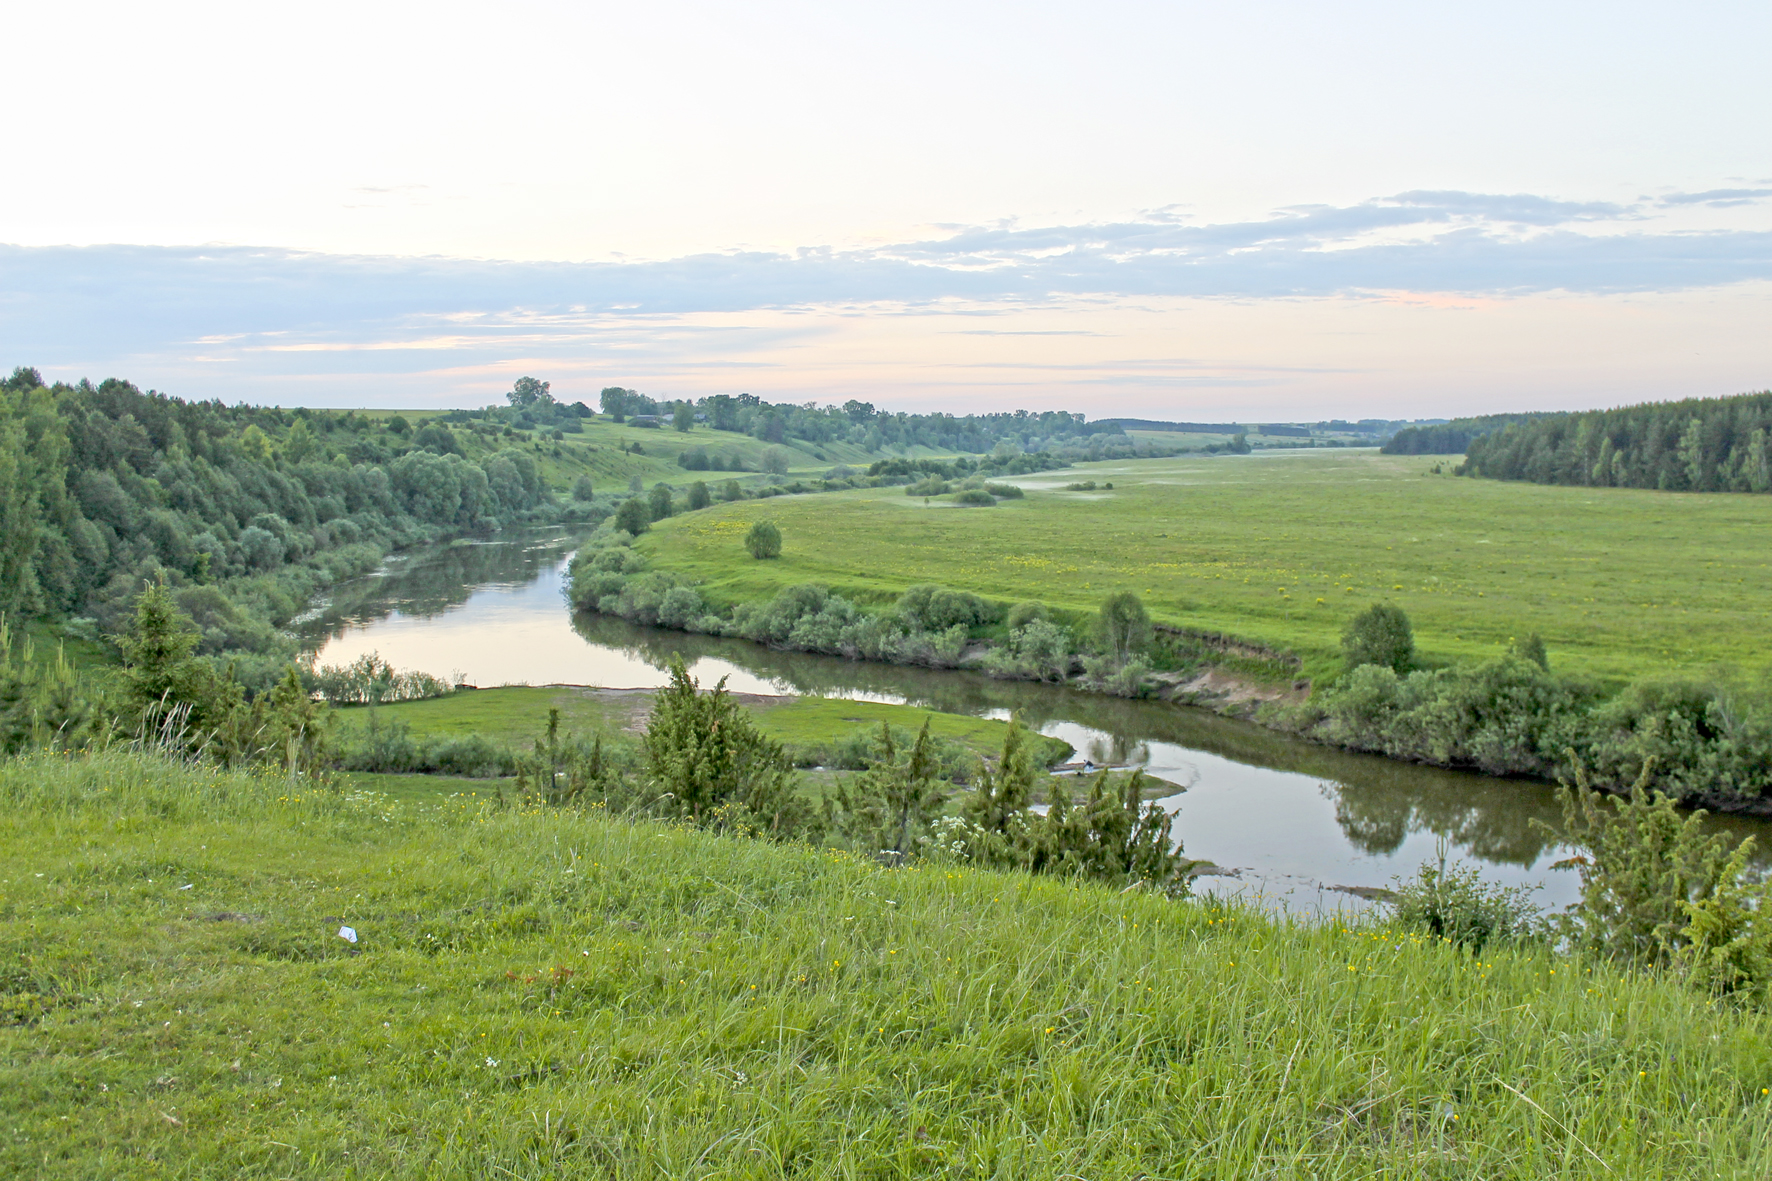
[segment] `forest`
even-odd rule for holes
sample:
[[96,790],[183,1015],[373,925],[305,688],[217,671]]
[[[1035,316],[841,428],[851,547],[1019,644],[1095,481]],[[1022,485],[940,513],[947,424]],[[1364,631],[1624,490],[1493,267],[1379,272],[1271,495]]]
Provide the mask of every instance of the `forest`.
[[1646,404],[1609,410],[1546,415],[1511,424],[1469,441],[1465,462],[1456,470],[1460,475],[1546,484],[1655,489],[1665,491],[1767,493],[1772,485],[1772,391],[1726,397]]
[[1448,422],[1408,427],[1399,431],[1384,443],[1380,449],[1382,454],[1413,455],[1453,455],[1465,453],[1474,441],[1510,425],[1531,422],[1543,415],[1529,413],[1525,414],[1501,414],[1454,419]]

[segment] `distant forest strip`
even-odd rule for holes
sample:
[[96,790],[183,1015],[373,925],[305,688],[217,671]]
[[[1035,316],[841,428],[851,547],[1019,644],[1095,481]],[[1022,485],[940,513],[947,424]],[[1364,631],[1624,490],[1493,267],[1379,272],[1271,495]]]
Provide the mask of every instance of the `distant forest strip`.
[[1409,427],[1399,431],[1380,448],[1382,454],[1419,455],[1447,455],[1464,454],[1474,441],[1512,425],[1527,423],[1547,415],[1539,413],[1514,413],[1462,418],[1443,423]]
[[1549,484],[1656,489],[1668,491],[1767,493],[1772,487],[1772,391],[1730,397],[1647,404],[1611,410],[1549,415],[1510,426],[1472,441],[1457,474]]

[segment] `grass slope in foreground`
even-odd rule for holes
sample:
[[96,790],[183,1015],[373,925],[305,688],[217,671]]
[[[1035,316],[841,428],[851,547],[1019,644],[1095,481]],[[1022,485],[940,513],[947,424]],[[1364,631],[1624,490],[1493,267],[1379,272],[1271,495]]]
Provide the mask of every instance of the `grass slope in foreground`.
[[[1361,452],[1290,452],[1250,457],[1184,458],[1090,464],[1012,481],[1028,489],[1027,498],[973,510],[881,489],[725,505],[659,523],[636,543],[658,566],[699,581],[705,598],[728,602],[764,597],[783,586],[816,581],[863,602],[887,602],[911,584],[936,583],[1006,601],[1033,599],[1091,613],[1110,590],[1138,591],[1157,622],[1222,631],[1300,652],[1307,674],[1320,677],[1340,670],[1339,636],[1349,617],[1375,600],[1390,600],[1409,613],[1423,657],[1444,662],[1491,657],[1512,638],[1541,633],[1559,672],[1621,679],[1767,660],[1763,623],[1772,605],[1772,497],[1555,487],[1431,476],[1432,459]],[[785,542],[780,560],[754,562],[741,545],[748,524],[765,516],[779,523]],[[1065,492],[1066,483],[1113,482],[1113,490]]]
[[[1772,1060],[1766,1019],[1715,1008],[1670,980],[1585,969],[1540,949],[1469,955],[1380,929],[1287,926],[1229,907],[941,866],[895,871],[827,852],[570,814],[395,806],[116,754],[89,762],[38,758],[0,765],[0,905],[5,941],[0,1037],[0,1174],[24,1177],[593,1177],[1332,1178],[1763,1177],[1772,1171]],[[335,932],[344,924],[360,933],[356,953]]]

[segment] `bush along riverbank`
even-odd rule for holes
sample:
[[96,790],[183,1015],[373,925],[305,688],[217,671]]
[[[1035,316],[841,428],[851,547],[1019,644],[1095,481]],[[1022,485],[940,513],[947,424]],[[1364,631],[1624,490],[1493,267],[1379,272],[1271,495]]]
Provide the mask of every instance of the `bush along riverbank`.
[[1155,625],[1132,593],[1110,594],[1094,617],[1029,603],[1010,604],[932,585],[912,587],[889,605],[861,605],[818,585],[791,586],[762,601],[716,604],[670,570],[654,568],[627,533],[607,526],[590,539],[568,567],[568,594],[573,609],[612,615],[645,625],[739,638],[787,650],[1063,683],[1088,691],[1204,706],[1326,744],[1423,764],[1556,781],[1581,773],[1599,790],[1624,794],[1640,779],[1687,807],[1772,815],[1772,710],[1761,693],[1693,680],[1644,681],[1615,690],[1554,674],[1542,642],[1530,637],[1487,661],[1438,669],[1420,666],[1407,618],[1396,608],[1378,604],[1351,622],[1343,644],[1348,669],[1332,683],[1315,689],[1296,678],[1297,658],[1230,637]]

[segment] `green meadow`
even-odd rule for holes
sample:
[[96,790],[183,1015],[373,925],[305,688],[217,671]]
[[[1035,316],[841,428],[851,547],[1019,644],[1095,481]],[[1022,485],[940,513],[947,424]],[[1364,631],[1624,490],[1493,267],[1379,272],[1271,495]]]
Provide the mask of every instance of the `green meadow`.
[[[550,709],[560,709],[561,729],[585,734],[643,730],[652,695],[649,691],[556,687],[513,687],[459,692],[443,697],[377,706],[381,723],[403,722],[415,738],[479,734],[516,746],[542,736]],[[878,702],[791,696],[763,697],[743,696],[760,730],[789,747],[809,747],[829,743],[862,729],[876,731],[882,722],[914,732],[928,719],[932,735],[959,743],[981,757],[999,753],[1008,727],[1006,722]],[[338,724],[345,730],[359,729],[367,723],[368,707],[351,707],[337,711]],[[1047,740],[1057,754],[1056,740]]]
[[929,863],[895,871],[843,854],[565,811],[497,810],[481,799],[416,805],[114,753],[83,760],[36,755],[0,765],[0,1174],[11,1177],[364,1178],[1147,1178],[1760,1178],[1772,1173],[1772,1028],[1765,1017],[1714,1004],[1672,979],[1577,962],[1535,945],[1470,954],[1371,922],[1301,925],[1229,905]]
[[[1300,653],[1308,676],[1327,677],[1340,669],[1339,636],[1349,617],[1374,601],[1392,601],[1409,613],[1423,658],[1447,663],[1491,657],[1516,637],[1541,634],[1555,670],[1611,682],[1727,666],[1754,675],[1769,667],[1764,623],[1772,606],[1772,497],[1545,486],[1434,475],[1435,457],[1384,456],[1370,451],[1320,450],[1097,463],[1015,480],[1028,494],[987,508],[968,508],[887,488],[729,504],[659,522],[635,544],[660,567],[690,577],[713,602],[763,598],[788,585],[815,581],[864,603],[885,604],[911,584],[937,583],[1005,601],[1037,599],[1057,608],[1090,613],[1109,591],[1136,590],[1159,623],[1224,632]],[[752,561],[741,543],[751,521],[775,519],[785,540],[779,560]],[[1064,491],[1065,484],[1095,480],[1092,492]]]

